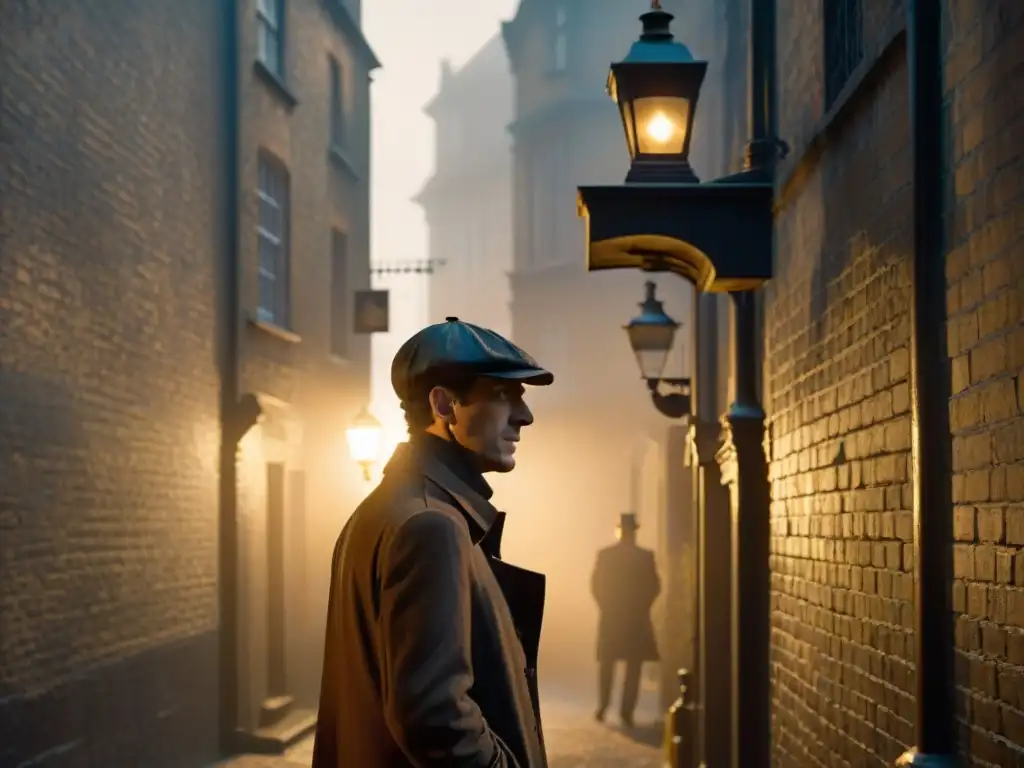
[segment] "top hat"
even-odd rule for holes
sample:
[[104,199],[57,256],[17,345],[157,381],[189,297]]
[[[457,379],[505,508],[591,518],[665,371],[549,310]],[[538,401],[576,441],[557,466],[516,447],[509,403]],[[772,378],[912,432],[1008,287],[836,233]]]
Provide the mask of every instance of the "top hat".
[[635,513],[621,513],[620,518],[619,527],[624,530],[637,530],[640,526]]

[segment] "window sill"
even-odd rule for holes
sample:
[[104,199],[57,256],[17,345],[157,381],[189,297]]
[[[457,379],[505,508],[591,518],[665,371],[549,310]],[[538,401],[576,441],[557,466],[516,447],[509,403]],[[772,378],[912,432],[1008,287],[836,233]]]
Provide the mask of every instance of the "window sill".
[[900,13],[894,16],[877,43],[872,49],[866,50],[862,61],[852,72],[845,85],[815,125],[810,137],[803,149],[780,169],[779,186],[780,193],[778,204],[784,206],[785,200],[799,188],[807,174],[817,163],[830,136],[843,124],[852,104],[884,71],[893,55],[900,52],[905,41],[906,28],[904,15]]
[[274,96],[285,105],[287,109],[292,110],[298,103],[298,98],[290,89],[285,82],[282,77],[272,71],[261,61],[258,58],[254,63],[254,69],[256,74],[268,87]]
[[332,163],[334,164],[347,174],[355,181],[359,181],[361,177],[353,162],[349,158],[345,151],[339,146],[332,144],[329,148],[329,157]]
[[272,336],[289,343],[296,344],[301,341],[301,336],[293,331],[278,325],[270,321],[261,320],[257,317],[251,316],[247,318],[249,325]]

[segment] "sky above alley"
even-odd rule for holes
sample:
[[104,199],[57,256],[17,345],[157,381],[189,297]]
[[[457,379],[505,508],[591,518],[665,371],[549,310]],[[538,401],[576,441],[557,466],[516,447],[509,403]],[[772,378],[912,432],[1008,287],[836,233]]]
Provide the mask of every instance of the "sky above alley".
[[373,259],[378,262],[426,258],[426,229],[421,210],[410,201],[433,169],[433,123],[421,110],[438,88],[440,61],[448,57],[456,68],[469,59],[499,29],[500,21],[511,18],[519,0],[364,0],[364,30],[384,67],[374,75],[372,124],[373,194]]
[[[434,169],[434,122],[421,111],[438,89],[441,60],[447,58],[457,69],[499,31],[501,21],[512,18],[519,0],[363,0],[363,27],[383,67],[375,73],[372,91],[372,230],[371,261],[379,263],[428,259],[427,229],[421,208],[410,201]],[[404,436],[404,423],[389,384],[390,362],[399,345],[426,321],[426,276],[400,275],[375,278],[375,287],[387,288],[391,295],[391,332],[373,338],[373,411],[385,426],[385,453]]]

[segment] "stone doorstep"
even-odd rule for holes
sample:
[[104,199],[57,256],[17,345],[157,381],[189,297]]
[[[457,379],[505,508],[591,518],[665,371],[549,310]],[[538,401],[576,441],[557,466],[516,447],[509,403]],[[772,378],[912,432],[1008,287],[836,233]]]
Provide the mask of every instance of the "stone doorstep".
[[315,729],[317,717],[316,710],[297,708],[289,712],[276,723],[251,732],[239,731],[236,735],[236,749],[241,753],[264,755],[282,755],[305,738],[312,734]]

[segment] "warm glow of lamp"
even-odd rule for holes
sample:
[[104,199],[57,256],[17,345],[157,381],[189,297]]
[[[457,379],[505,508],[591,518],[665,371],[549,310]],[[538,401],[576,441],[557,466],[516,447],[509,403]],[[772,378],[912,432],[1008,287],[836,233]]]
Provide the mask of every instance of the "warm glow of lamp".
[[662,112],[658,112],[651,118],[646,127],[646,131],[651,139],[660,144],[666,144],[671,138],[676,129],[672,122]]
[[346,431],[348,447],[351,458],[361,466],[366,480],[371,480],[370,471],[374,463],[379,460],[382,436],[382,425],[364,406]]

